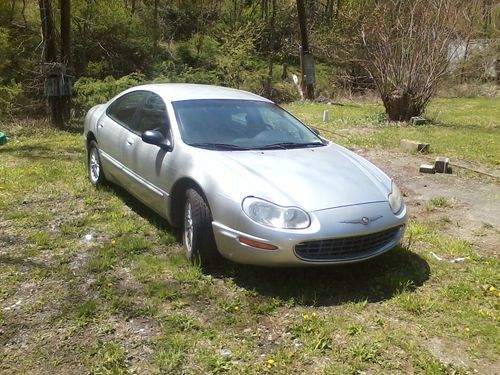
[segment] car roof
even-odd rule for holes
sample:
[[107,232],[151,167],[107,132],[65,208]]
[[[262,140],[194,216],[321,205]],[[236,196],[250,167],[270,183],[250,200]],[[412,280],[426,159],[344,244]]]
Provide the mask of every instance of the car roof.
[[249,100],[271,102],[271,101],[258,95],[248,92],[231,88],[210,85],[178,83],[160,83],[158,84],[150,84],[138,86],[132,88],[126,91],[128,92],[138,90],[147,90],[155,93],[159,95],[165,100],[173,102],[176,101],[190,100],[207,99],[230,99]]

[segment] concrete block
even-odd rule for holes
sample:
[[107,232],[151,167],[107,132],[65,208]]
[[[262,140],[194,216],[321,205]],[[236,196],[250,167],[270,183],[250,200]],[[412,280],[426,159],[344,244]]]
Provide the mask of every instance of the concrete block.
[[421,143],[421,142],[403,139],[401,139],[400,142],[400,148],[406,151],[411,152],[415,152],[428,153],[430,148],[430,144],[426,143]]
[[435,160],[434,168],[437,173],[450,173],[448,172],[447,172],[449,168],[449,158],[445,157],[437,157]]
[[423,173],[427,173],[434,174],[435,172],[434,166],[432,165],[425,165],[425,164],[420,166],[419,172]]
[[410,123],[413,125],[421,125],[426,123],[426,119],[422,117],[418,116],[415,116],[410,118]]

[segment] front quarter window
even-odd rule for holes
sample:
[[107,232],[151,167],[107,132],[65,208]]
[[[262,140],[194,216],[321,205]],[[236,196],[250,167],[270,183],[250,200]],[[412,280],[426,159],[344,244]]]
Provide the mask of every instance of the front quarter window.
[[161,97],[156,94],[152,93],[145,101],[136,119],[132,125],[132,130],[133,130],[140,134],[148,130],[155,130],[160,132],[165,137],[168,135],[169,123],[165,104],[161,98]]

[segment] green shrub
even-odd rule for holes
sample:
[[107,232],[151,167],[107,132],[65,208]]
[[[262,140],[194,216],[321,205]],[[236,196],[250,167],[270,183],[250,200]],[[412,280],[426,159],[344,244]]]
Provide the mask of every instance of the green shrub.
[[22,102],[24,98],[24,92],[21,84],[11,81],[10,85],[4,85],[0,86],[0,116],[11,115],[22,106]]
[[82,117],[92,106],[106,102],[119,93],[126,89],[146,82],[144,75],[139,73],[133,73],[117,79],[109,76],[102,80],[86,77],[82,77],[77,80],[74,86],[75,98],[74,96],[73,102],[75,113],[75,117]]

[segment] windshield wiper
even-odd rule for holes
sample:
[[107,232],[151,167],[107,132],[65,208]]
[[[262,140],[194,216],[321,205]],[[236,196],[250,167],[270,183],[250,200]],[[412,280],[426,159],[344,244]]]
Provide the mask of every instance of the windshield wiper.
[[320,142],[301,143],[289,142],[282,142],[278,143],[275,143],[262,146],[256,147],[256,149],[264,150],[269,149],[285,149],[302,148],[315,147],[320,146],[324,146],[324,143]]
[[243,147],[231,144],[219,143],[215,143],[206,142],[202,143],[193,143],[189,144],[190,146],[203,148],[217,150],[248,150],[248,148]]

